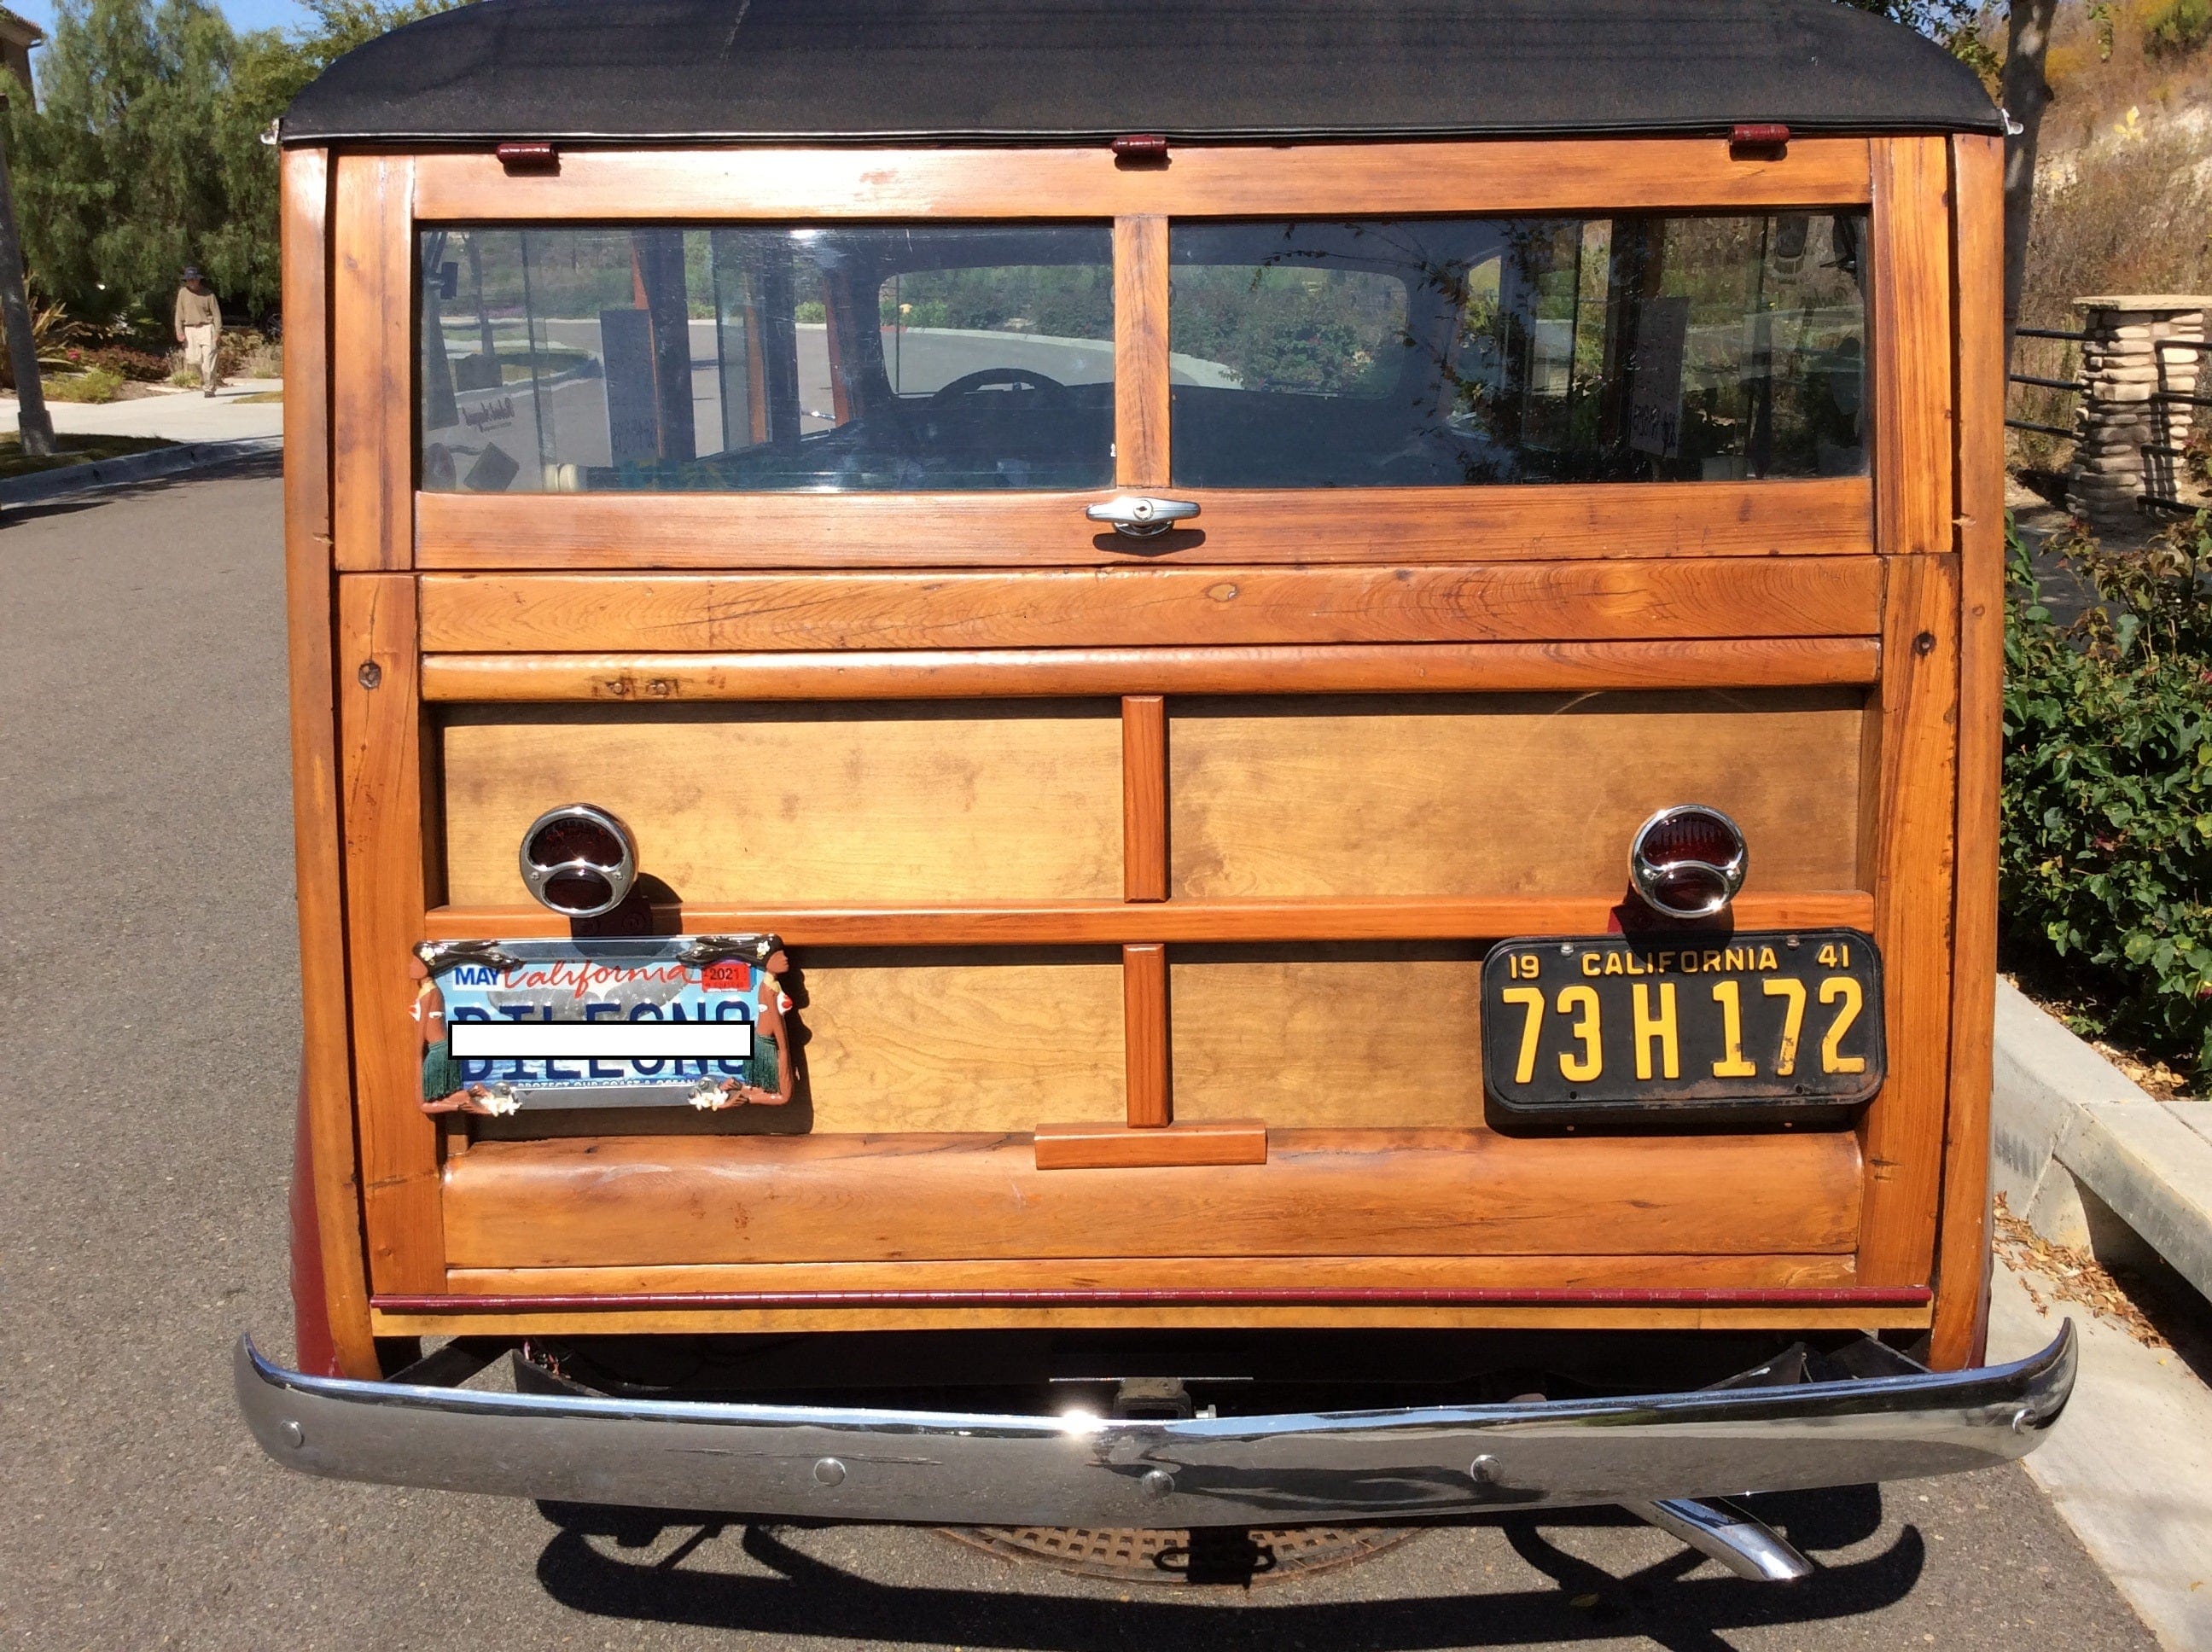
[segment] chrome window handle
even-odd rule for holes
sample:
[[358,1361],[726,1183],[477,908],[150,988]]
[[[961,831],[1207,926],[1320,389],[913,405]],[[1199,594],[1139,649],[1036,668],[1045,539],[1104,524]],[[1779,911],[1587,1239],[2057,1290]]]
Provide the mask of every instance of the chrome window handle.
[[1200,514],[1198,502],[1145,496],[1122,495],[1107,501],[1088,507],[1085,513],[1088,520],[1111,524],[1117,532],[1133,538],[1149,538],[1166,531],[1173,523],[1194,518]]

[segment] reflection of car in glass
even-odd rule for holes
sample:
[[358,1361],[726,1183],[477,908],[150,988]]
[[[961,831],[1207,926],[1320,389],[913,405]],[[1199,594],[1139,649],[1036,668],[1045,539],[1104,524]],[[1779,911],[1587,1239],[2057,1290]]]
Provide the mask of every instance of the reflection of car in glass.
[[1483,0],[1407,15],[1380,0],[1245,5],[487,0],[398,30],[335,64],[283,123],[290,563],[306,1048],[295,1193],[296,1370],[240,1347],[240,1401],[274,1456],[325,1475],[781,1518],[1201,1528],[1431,1519],[1618,1502],[1754,1576],[1803,1569],[1784,1540],[1708,1495],[1951,1472],[2028,1451],[2066,1403],[2072,1347],[1983,1366],[2001,600],[2000,119],[1969,71],[1911,33],[1828,0],[1620,6]]

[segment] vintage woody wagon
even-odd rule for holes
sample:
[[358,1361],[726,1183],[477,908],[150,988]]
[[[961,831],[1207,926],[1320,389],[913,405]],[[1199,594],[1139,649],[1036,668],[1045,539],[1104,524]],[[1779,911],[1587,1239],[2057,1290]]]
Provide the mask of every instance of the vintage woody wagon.
[[1948,1472],[2026,1453],[2065,1404],[2073,1351],[1982,1366],[2002,610],[2001,118],[1970,73],[1914,34],[1826,0],[1279,0],[1224,9],[1157,0],[488,0],[380,39],[315,82],[283,123],[289,552],[306,1049],[294,1214],[298,1372],[240,1346],[238,1391],[269,1453],[307,1472],[477,1491],[822,1519],[1200,1528],[1462,1517],[1553,1503],[1620,1503],[1764,1576],[1802,1566],[1771,1533],[1696,1497]]

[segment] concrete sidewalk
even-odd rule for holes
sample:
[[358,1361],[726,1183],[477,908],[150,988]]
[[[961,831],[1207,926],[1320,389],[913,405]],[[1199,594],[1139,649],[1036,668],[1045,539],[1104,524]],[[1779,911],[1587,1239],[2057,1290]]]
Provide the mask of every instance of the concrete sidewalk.
[[[192,443],[275,438],[282,434],[283,407],[281,402],[248,403],[247,397],[283,391],[279,380],[240,380],[227,384],[210,399],[196,390],[169,392],[101,404],[47,403],[57,434],[138,436]],[[12,395],[0,398],[0,434],[15,431],[19,404]]]

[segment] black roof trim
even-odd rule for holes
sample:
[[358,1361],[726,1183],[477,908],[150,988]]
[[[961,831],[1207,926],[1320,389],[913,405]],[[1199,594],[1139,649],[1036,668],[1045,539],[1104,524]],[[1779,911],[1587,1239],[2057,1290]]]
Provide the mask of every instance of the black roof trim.
[[1179,141],[1717,133],[1741,122],[1776,122],[1802,132],[2000,132],[2002,120],[1973,72],[1917,33],[1830,0],[482,0],[390,33],[340,59],[299,95],[282,124],[285,143],[557,142],[1013,143],[1103,142],[1125,132],[1158,132]]

